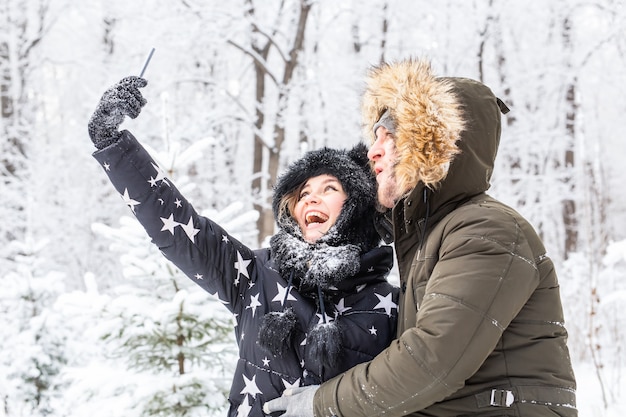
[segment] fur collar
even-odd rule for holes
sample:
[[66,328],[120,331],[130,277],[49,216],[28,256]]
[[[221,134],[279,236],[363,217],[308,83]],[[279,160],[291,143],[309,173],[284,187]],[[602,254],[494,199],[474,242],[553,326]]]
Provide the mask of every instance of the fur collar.
[[360,270],[360,246],[349,244],[332,246],[325,242],[324,238],[313,244],[304,241],[298,228],[294,227],[290,232],[281,228],[272,238],[270,242],[272,254],[279,268],[279,273],[285,278],[293,272],[293,282],[300,292],[306,293],[316,291],[318,287],[325,292],[347,278],[355,275]]

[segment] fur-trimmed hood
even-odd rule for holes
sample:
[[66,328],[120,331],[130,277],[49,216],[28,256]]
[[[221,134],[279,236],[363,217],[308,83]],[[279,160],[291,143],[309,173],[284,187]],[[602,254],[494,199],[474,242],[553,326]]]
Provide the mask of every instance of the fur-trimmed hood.
[[371,69],[366,79],[366,88],[362,102],[363,131],[368,138],[375,139],[373,127],[387,109],[396,125],[396,147],[399,157],[395,172],[398,185],[405,193],[421,193],[426,187],[433,192],[429,199],[431,212],[442,205],[455,202],[487,190],[489,186],[500,138],[501,124],[501,112],[505,113],[509,110],[485,85],[471,79],[461,78],[435,77],[428,61],[409,59],[399,62],[383,64]]
[[295,221],[288,212],[280,212],[280,200],[287,194],[293,191],[307,180],[318,175],[327,174],[335,176],[341,183],[348,197],[335,224],[331,228],[327,234],[318,240],[319,243],[335,247],[348,244],[358,246],[361,252],[365,252],[379,245],[380,239],[374,228],[374,223],[376,215],[376,180],[369,167],[367,155],[367,146],[363,143],[359,143],[350,149],[334,149],[326,147],[308,152],[302,157],[294,162],[281,174],[274,188],[273,205],[273,213],[280,232],[286,232],[302,240],[302,236]]

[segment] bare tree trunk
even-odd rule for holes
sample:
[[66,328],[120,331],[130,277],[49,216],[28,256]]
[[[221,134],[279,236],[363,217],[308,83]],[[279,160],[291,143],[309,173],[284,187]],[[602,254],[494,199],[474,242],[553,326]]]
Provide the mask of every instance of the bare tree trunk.
[[[264,103],[266,92],[265,80],[266,74],[266,70],[265,63],[269,54],[271,43],[268,39],[262,46],[256,45],[253,41],[252,49],[262,61],[254,59],[255,87],[255,120],[253,164],[253,172],[255,175],[252,184],[252,190],[257,190],[262,194],[264,177],[263,168],[265,144],[261,135],[265,121]],[[255,204],[255,209],[259,210],[260,216],[257,222],[257,227],[259,231],[259,239],[261,242],[266,234],[267,227],[266,224],[266,216],[263,214],[268,210],[266,206],[262,204]],[[254,15],[254,7],[251,0],[248,1],[249,8],[246,13],[250,15]],[[257,27],[253,25],[252,32],[258,33]]]
[[[280,166],[280,153],[285,137],[285,129],[283,121],[284,111],[287,105],[289,90],[289,85],[292,81],[294,72],[298,65],[298,55],[301,51],[304,44],[306,24],[312,4],[305,0],[301,0],[298,18],[295,28],[294,38],[287,55],[283,57],[284,64],[282,80],[275,78],[269,71],[266,65],[269,54],[275,45],[272,38],[274,34],[261,33],[257,26],[252,24],[252,33],[267,38],[263,46],[252,45],[256,82],[255,98],[256,114],[254,141],[254,155],[253,168],[255,176],[252,186],[253,191],[260,193],[255,207],[260,214],[257,224],[260,242],[274,233],[274,219],[270,201],[270,194],[277,177]],[[265,111],[264,104],[268,99],[265,83],[268,76],[277,84],[278,93],[276,114],[274,115],[273,138],[271,145],[265,142],[261,136],[267,117]],[[252,0],[248,0],[249,8],[246,13],[251,16],[255,15]],[[267,175],[264,171],[267,156]]]
[[[571,172],[571,170],[575,165],[574,145],[576,137],[576,127],[578,107],[577,100],[577,78],[573,77],[566,87],[566,92],[565,99],[567,112],[565,122],[565,130],[567,142],[564,158],[564,169]],[[575,195],[575,187],[574,180],[571,175],[567,175],[566,181],[570,181],[570,195],[563,200],[562,213],[565,230],[565,239],[564,246],[566,259],[569,253],[576,251],[578,244],[578,224],[576,218],[577,213],[576,202],[572,196]],[[571,51],[572,47],[571,37],[572,25],[570,18],[566,16],[563,22],[562,33],[563,42],[565,51]]]
[[[0,217],[13,219],[10,225],[0,226],[0,238],[9,241],[16,239],[24,230],[23,219],[26,211],[22,188],[28,174],[28,148],[26,139],[34,122],[24,107],[35,99],[27,97],[27,80],[34,65],[33,60],[34,52],[46,33],[44,22],[48,9],[47,2],[39,2],[36,14],[30,15],[14,0],[5,0],[0,7],[0,72],[0,153],[0,182],[3,188],[3,198],[9,202],[11,213],[0,213]],[[22,195],[15,199],[11,194]]]
[[387,38],[389,29],[388,12],[388,3],[386,0],[383,5],[383,9],[382,13],[383,17],[382,26],[380,52],[381,50],[380,62],[382,63],[386,61],[385,54],[387,43]]

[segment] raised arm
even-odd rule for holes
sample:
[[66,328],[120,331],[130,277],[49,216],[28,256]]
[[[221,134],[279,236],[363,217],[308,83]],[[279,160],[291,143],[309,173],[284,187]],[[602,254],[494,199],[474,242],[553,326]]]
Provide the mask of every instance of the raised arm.
[[239,285],[241,276],[250,277],[254,263],[252,250],[231,237],[219,225],[207,218],[199,215],[147,152],[130,132],[118,130],[125,116],[137,117],[146,102],[138,89],[147,85],[146,80],[136,77],[126,77],[105,92],[89,122],[89,133],[94,145],[99,149],[94,154],[116,189],[162,253],[186,274],[191,279],[207,291],[218,296],[233,311],[238,312],[241,292],[246,290]]

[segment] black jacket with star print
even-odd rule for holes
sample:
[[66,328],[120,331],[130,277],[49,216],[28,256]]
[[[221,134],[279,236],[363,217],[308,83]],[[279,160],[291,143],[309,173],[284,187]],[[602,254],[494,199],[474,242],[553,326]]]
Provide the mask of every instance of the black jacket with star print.
[[[387,282],[386,277],[393,264],[392,249],[387,246],[377,247],[361,256],[361,268],[356,276],[342,282],[333,294],[334,311],[339,315],[344,350],[336,367],[330,369],[310,360],[306,354],[306,329],[319,322],[321,318],[315,301],[299,293],[282,278],[268,248],[252,250],[233,238],[217,224],[205,217],[199,215],[164,174],[147,152],[128,131],[124,131],[120,139],[115,143],[93,154],[104,168],[111,181],[163,254],[203,289],[217,296],[235,316],[237,323],[235,330],[239,348],[239,357],[229,397],[230,407],[229,416],[263,416],[262,407],[264,402],[277,397],[287,388],[321,383],[362,362],[368,361],[390,344],[396,332],[398,289]],[[298,319],[297,329],[290,348],[279,357],[272,356],[256,342],[262,317],[269,312],[292,308]]]

